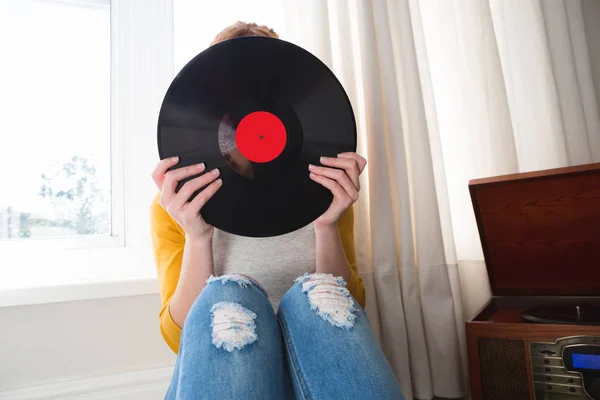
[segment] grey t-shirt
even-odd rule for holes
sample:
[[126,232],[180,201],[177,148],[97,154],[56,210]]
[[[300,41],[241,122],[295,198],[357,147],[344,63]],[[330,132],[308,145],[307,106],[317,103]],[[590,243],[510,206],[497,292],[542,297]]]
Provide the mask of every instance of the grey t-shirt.
[[215,271],[217,276],[225,274],[237,273],[249,276],[259,282],[267,292],[272,305],[276,310],[282,297],[293,284],[294,279],[306,273],[314,273],[316,266],[316,253],[314,228],[312,223],[302,228],[287,234],[273,237],[261,238],[251,238],[234,235],[215,229],[213,240]]

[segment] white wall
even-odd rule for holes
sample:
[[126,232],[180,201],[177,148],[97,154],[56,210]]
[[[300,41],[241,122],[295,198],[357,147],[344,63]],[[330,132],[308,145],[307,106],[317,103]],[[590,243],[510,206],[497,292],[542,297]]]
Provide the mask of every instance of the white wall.
[[159,295],[138,296],[27,306],[0,308],[0,399],[3,391],[56,380],[93,376],[117,374],[128,371],[143,370],[173,365],[174,356],[162,341],[158,323]]
[[589,47],[592,71],[596,96],[600,112],[600,0],[582,0],[583,8],[584,22],[585,26],[587,43]]

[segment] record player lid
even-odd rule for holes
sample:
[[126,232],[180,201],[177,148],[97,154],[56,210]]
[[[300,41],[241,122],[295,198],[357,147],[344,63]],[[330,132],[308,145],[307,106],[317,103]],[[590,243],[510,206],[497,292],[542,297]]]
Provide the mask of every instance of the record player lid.
[[517,295],[559,295],[600,296],[600,163],[586,165],[472,180],[469,187],[492,291],[496,296]]

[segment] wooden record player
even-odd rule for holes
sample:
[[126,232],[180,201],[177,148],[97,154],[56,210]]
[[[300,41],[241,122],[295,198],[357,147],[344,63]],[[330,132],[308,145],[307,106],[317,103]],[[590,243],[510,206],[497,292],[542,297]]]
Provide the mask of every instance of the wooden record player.
[[[472,400],[571,400],[600,399],[600,320],[593,314],[600,309],[600,163],[587,165],[473,180],[469,185],[493,297],[466,325]],[[523,314],[543,317],[525,319]]]

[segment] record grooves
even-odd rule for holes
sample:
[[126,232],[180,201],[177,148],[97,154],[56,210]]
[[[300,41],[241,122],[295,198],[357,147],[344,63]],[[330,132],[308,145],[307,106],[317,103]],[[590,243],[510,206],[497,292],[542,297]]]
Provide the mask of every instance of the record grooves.
[[274,236],[297,230],[315,220],[327,209],[333,197],[329,191],[309,178],[308,164],[318,164],[321,156],[335,157],[339,153],[356,151],[356,124],[349,100],[341,84],[325,64],[304,49],[282,40],[263,37],[243,37],[226,41],[210,47],[191,60],[174,79],[166,94],[159,114],[157,139],[160,158],[180,156],[179,167],[205,162],[207,169],[220,168],[223,186],[201,211],[203,218],[218,229],[241,236],[260,237]]

